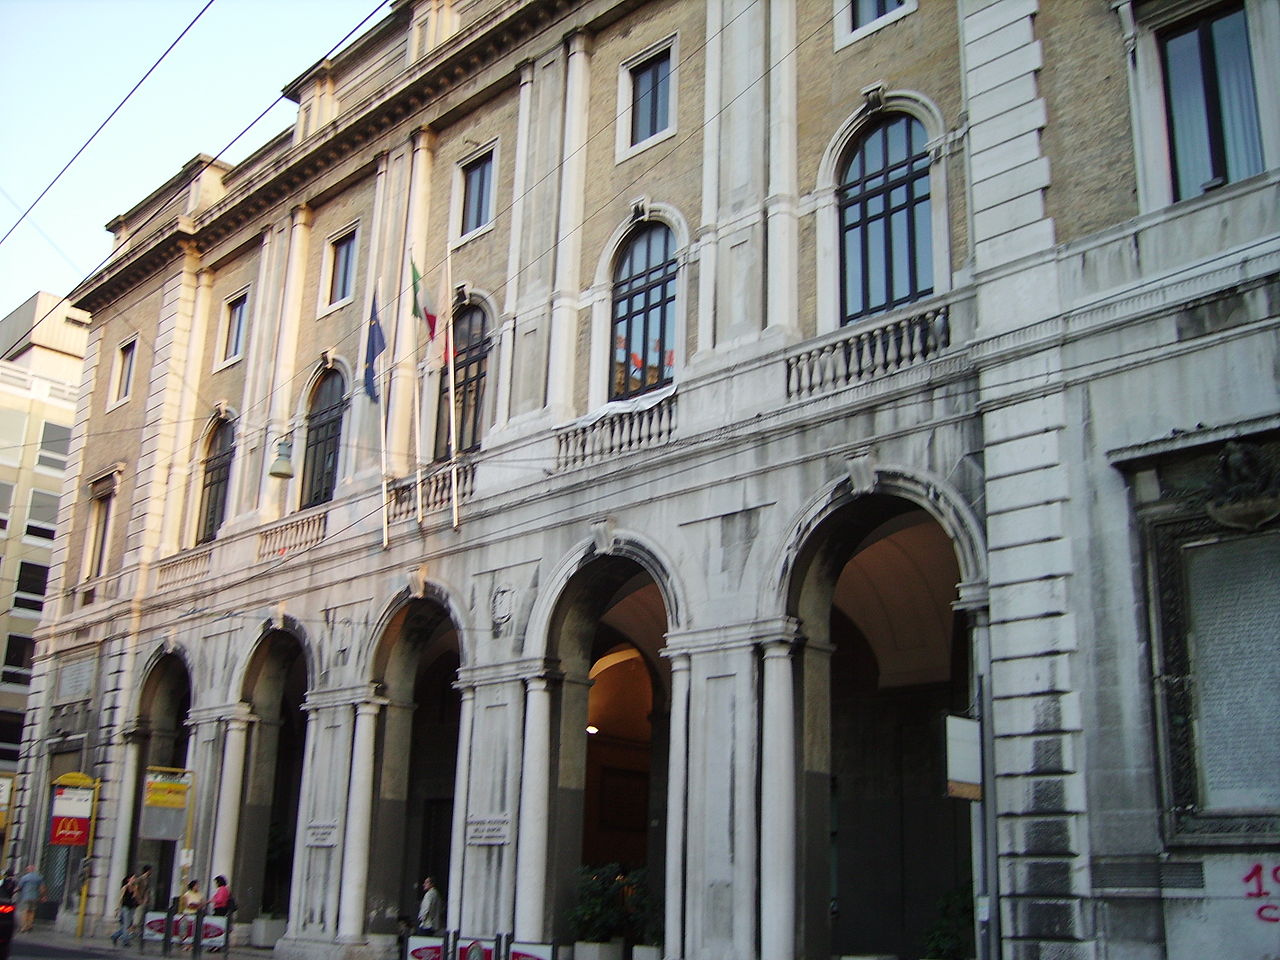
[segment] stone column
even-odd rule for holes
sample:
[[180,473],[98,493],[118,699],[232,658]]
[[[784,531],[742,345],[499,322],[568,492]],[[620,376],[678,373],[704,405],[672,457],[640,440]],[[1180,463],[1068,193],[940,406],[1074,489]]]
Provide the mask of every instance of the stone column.
[[526,679],[526,698],[523,770],[517,838],[517,860],[515,937],[520,940],[541,942],[544,937],[547,854],[549,823],[551,744],[550,740],[551,702],[550,684],[544,676]]
[[234,877],[236,847],[238,836],[249,728],[251,717],[245,711],[227,718],[224,739],[221,775],[210,874]]
[[677,654],[670,659],[672,685],[669,748],[666,873],[665,878],[665,933],[664,958],[675,960],[684,956],[684,884],[688,771],[688,725],[690,674],[689,654]]
[[446,923],[449,929],[460,929],[463,885],[463,872],[465,865],[466,822],[468,813],[468,791],[470,780],[471,751],[473,719],[475,704],[475,689],[469,686],[462,688],[459,730],[458,757],[455,778],[453,825],[451,844]]
[[580,282],[581,236],[585,202],[586,148],[588,134],[590,53],[588,36],[582,32],[570,36],[566,83],[562,173],[547,379],[547,405],[554,420],[565,420],[571,416],[575,378],[567,374],[575,369],[576,344]]
[[[135,727],[124,732],[125,739],[117,802],[116,826],[108,868],[108,889],[111,889],[112,878],[125,877],[129,869],[129,851],[134,830],[133,812],[135,807],[138,778],[145,733]],[[104,899],[106,908],[103,913],[108,917],[119,917],[115,897],[109,896]]]
[[796,328],[798,324],[797,278],[798,274],[797,157],[797,87],[796,8],[794,0],[772,0],[769,6],[770,28],[769,174],[768,196],[766,200],[768,252],[766,325],[770,328]]
[[796,928],[796,758],[794,692],[790,640],[776,640],[765,643],[763,653],[763,705],[761,767],[768,774],[762,778],[761,815],[760,941],[762,955],[779,960],[792,960],[795,956]]
[[355,722],[348,794],[348,806],[344,836],[342,880],[338,918],[338,935],[341,940],[353,941],[363,939],[374,787],[373,778],[377,717],[383,703],[379,701],[367,701],[355,705]]

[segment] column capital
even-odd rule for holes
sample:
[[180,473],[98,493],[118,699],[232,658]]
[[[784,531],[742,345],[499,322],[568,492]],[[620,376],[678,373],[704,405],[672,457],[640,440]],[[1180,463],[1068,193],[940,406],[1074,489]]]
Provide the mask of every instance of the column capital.
[[682,631],[670,631],[667,635],[667,645],[662,652],[663,656],[671,658],[681,653],[689,654],[738,648],[752,648],[766,643],[778,641],[796,644],[803,640],[799,620],[793,617],[784,616],[722,625],[715,627]]
[[249,703],[241,701],[233,703],[188,710],[187,725],[193,727],[227,721],[233,721],[242,722],[246,724],[254,722],[258,719]]

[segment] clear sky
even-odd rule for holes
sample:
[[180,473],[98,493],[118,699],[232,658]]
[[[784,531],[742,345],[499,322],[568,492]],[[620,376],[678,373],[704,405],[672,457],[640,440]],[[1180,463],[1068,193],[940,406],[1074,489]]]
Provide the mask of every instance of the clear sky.
[[[278,97],[282,88],[320,59],[376,7],[377,13],[362,30],[388,15],[390,2],[374,0],[214,0],[213,4],[26,219],[0,246],[0,317],[10,312],[39,289],[63,295],[110,253],[111,237],[103,225],[147,196],[199,153],[214,155]],[[208,0],[0,0],[0,233],[4,234]],[[222,157],[236,163],[294,121],[295,104],[284,100]]]

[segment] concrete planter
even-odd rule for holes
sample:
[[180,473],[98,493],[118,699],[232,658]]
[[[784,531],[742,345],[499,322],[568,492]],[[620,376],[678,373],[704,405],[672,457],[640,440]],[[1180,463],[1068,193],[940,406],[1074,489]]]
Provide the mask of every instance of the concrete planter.
[[272,948],[284,936],[287,925],[287,919],[282,919],[258,917],[251,922],[250,945],[256,947]]
[[579,941],[574,944],[574,960],[623,960],[623,943],[619,941],[605,943],[595,942],[585,942]]
[[662,960],[662,947],[645,945],[637,945],[632,948],[632,960]]

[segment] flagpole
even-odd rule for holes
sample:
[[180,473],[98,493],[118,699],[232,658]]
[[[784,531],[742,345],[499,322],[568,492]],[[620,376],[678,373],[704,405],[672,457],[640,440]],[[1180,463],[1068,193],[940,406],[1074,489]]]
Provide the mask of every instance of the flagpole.
[[455,530],[460,527],[459,510],[456,387],[456,343],[454,337],[454,298],[451,275],[451,249],[447,249],[445,264],[445,307],[446,315],[445,338],[445,347],[448,364],[448,380],[450,443],[450,458],[452,526]]
[[[413,366],[414,406],[412,419],[414,438],[415,476],[415,497],[416,519],[420,527],[423,522],[423,506],[422,487],[423,477],[421,439],[421,333],[416,325],[414,331],[414,362]],[[418,287],[418,279],[413,246],[409,244],[409,261],[411,274],[413,315],[421,321],[426,318],[419,316]]]
[[[382,506],[382,549],[387,549],[389,545],[389,501],[388,468],[386,433],[386,420],[381,402],[381,391],[375,401],[379,426]],[[381,364],[381,352],[374,359],[375,384],[382,385]],[[374,302],[376,306],[376,294],[381,292],[380,281],[376,286]]]

